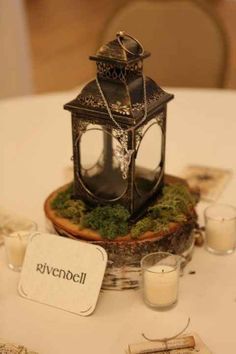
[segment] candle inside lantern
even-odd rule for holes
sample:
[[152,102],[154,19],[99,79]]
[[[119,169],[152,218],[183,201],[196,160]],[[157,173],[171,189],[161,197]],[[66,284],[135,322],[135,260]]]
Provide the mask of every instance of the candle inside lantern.
[[169,307],[176,303],[178,296],[179,270],[179,265],[178,256],[163,252],[158,252],[145,256],[141,263],[142,268],[143,280],[143,294],[145,303],[152,307],[158,308],[162,308]]
[[216,204],[209,207],[205,209],[205,219],[206,241],[206,248],[211,252],[218,254],[229,254],[233,252],[235,248],[236,244],[236,209],[232,206],[220,204]]
[[3,228],[4,241],[5,247],[8,266],[12,269],[16,271],[20,271],[22,267],[27,246],[29,237],[37,228],[36,224],[29,220],[21,219],[16,217],[16,218],[7,221]]

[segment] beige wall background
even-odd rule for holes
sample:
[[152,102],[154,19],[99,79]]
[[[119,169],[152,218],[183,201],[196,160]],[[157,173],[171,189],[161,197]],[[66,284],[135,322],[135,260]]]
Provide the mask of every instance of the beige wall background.
[[[5,33],[1,28],[4,39],[7,33],[8,52],[5,56],[5,64],[3,53],[0,59],[2,70],[1,77],[5,71],[5,77],[8,68],[15,79],[19,73],[27,87],[23,92],[13,91],[17,84],[11,83],[12,91],[9,95],[25,94],[31,92],[37,93],[71,89],[92,78],[95,72],[95,64],[88,60],[88,56],[94,53],[100,44],[100,39],[104,29],[109,20],[118,9],[133,0],[29,0],[0,0],[0,18],[5,19]],[[209,2],[223,23],[228,35],[231,49],[227,83],[226,88],[236,88],[236,0],[203,0]],[[13,4],[11,11],[14,15],[5,11],[9,3]],[[9,37],[13,27],[15,34],[14,40]],[[27,38],[23,39],[19,34],[23,31]],[[14,61],[10,68],[10,61]],[[18,2],[18,7],[13,3]],[[6,78],[5,84],[9,83]],[[27,34],[25,28],[29,29]]]
[[[30,36],[32,52],[33,72],[36,92],[70,89],[91,78],[94,74],[94,64],[88,60],[88,56],[94,53],[100,42],[99,40],[106,24],[117,9],[126,4],[129,0],[69,0],[43,0],[39,1],[31,0],[26,0],[26,7],[30,32]],[[230,63],[227,87],[232,88],[236,88],[236,43],[235,39],[236,29],[236,1],[211,1],[209,0],[226,28],[231,44],[231,50]]]
[[127,2],[126,0],[66,0],[43,0],[39,1],[31,0],[25,0],[31,39],[33,69],[36,92],[70,89],[90,79],[94,74],[94,63],[88,60],[88,56],[94,53],[98,45],[101,34],[107,21],[120,6]]

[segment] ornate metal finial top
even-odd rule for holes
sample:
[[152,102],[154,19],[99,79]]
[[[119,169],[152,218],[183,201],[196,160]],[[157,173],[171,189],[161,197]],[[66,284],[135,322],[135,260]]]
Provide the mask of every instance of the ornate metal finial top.
[[[120,45],[126,52],[131,54],[132,55],[139,55],[140,57],[143,56],[144,52],[144,49],[142,45],[137,39],[126,33],[124,32],[126,31],[120,31],[116,33],[116,37],[118,42]],[[129,38],[137,43],[137,44],[140,48],[140,52],[138,53],[133,52],[128,49],[123,43],[123,39],[126,37]]]
[[134,62],[139,61],[149,56],[150,54],[149,52],[145,51],[141,43],[134,37],[128,34],[124,31],[120,31],[116,33],[116,39],[113,40],[101,46],[97,52],[95,56],[90,56],[90,59],[94,60],[98,62],[107,62],[118,63],[124,65],[128,65]]
[[124,31],[118,31],[116,34],[116,36],[124,37],[125,33]]

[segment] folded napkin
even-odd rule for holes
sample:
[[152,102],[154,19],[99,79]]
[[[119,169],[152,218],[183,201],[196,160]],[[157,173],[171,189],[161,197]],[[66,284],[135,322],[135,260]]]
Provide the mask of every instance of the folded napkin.
[[31,349],[26,348],[25,346],[13,343],[11,343],[5,340],[0,338],[0,354],[2,353],[7,354],[40,354],[36,352],[31,350]]

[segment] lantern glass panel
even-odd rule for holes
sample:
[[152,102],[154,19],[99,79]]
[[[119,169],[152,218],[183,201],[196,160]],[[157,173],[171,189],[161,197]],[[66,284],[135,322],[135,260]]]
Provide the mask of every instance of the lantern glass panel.
[[138,149],[136,161],[135,178],[135,183],[138,194],[142,195],[152,191],[155,187],[159,179],[161,172],[162,148],[162,142],[163,136],[161,128],[157,122],[156,119],[152,119],[144,128],[142,134],[142,138],[139,144]]
[[82,135],[79,142],[80,146],[80,166],[82,182],[89,193],[104,200],[115,200],[121,197],[127,189],[127,181],[123,179],[118,160],[115,157],[114,152],[120,144],[113,134],[112,130],[108,128],[103,129],[100,125],[89,124],[86,130]]
[[[81,167],[83,171],[87,171],[88,173],[97,165],[99,161],[101,162],[103,150],[103,133],[101,129],[97,129],[99,128],[99,126],[95,126],[90,124],[87,129],[85,133],[81,136],[80,143],[80,147],[81,155],[80,157]],[[96,141],[96,148],[92,148],[93,144],[95,144]]]

